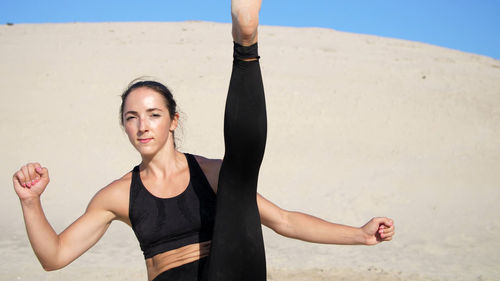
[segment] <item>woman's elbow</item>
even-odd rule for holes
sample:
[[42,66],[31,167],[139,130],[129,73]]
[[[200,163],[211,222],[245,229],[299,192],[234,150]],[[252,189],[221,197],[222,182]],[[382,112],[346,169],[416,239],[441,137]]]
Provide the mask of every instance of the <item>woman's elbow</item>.
[[39,260],[42,267],[46,272],[55,271],[63,268],[68,264],[66,263],[59,262],[53,261],[45,261]]
[[271,229],[276,233],[282,236],[289,238],[294,238],[293,228],[290,223],[289,216],[290,216],[290,212],[286,210],[281,209],[280,212],[280,217],[279,221],[276,221]]
[[45,264],[43,263],[41,264],[43,269],[48,272],[58,270],[62,268],[63,268],[63,266],[59,266],[52,264]]

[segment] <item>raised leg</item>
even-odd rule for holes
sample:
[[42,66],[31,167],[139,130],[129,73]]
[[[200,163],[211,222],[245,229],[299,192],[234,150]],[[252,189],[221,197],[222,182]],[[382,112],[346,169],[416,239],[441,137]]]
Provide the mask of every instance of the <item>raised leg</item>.
[[[256,202],[258,174],[264,153],[267,130],[266,112],[264,92],[258,57],[256,40],[257,36],[258,12],[260,8],[260,1],[233,1],[232,9],[233,15],[233,34],[235,39],[233,68],[226,103],[224,123],[225,154],[220,173],[217,197],[216,219],[209,263],[209,281],[227,281],[231,280],[246,281],[261,281],[266,280],[266,265],[260,218]],[[251,29],[246,23],[253,25]]]

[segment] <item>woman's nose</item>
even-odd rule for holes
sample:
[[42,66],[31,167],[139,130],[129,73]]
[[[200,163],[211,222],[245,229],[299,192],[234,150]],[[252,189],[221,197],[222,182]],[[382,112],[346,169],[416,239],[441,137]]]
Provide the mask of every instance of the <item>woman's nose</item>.
[[147,120],[144,119],[140,119],[139,122],[139,131],[144,132],[149,130],[149,125],[147,121]]

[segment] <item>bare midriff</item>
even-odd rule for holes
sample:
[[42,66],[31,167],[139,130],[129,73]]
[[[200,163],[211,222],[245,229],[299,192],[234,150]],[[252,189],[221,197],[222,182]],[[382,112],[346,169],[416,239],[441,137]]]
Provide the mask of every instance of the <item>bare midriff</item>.
[[162,253],[156,255],[151,258],[146,259],[146,264],[148,275],[148,280],[151,281],[161,273],[170,269],[195,261],[208,256],[210,248],[211,241],[207,241],[199,243],[187,245],[179,248]]

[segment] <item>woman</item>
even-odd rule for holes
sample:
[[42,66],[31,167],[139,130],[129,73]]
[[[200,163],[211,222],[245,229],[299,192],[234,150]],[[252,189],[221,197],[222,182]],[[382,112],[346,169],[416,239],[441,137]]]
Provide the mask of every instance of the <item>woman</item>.
[[265,280],[265,261],[260,222],[283,236],[319,243],[338,244],[362,244],[371,245],[391,240],[394,233],[393,221],[387,218],[374,218],[360,228],[338,225],[305,214],[283,210],[256,193],[257,178],[264,151],[266,132],[266,118],[264,96],[257,52],[257,30],[260,1],[242,1],[232,0],[234,52],[233,70],[226,105],[224,132],[226,152],[223,160],[212,160],[179,152],[175,147],[173,137],[179,118],[174,99],[166,87],[154,81],[139,81],[129,86],[122,96],[121,116],[123,125],[131,143],[141,155],[142,162],[130,172],[101,189],[92,199],[83,215],[58,235],[46,220],[40,201],[40,196],[49,182],[48,170],[37,163],[27,164],[14,174],[13,181],[15,190],[20,199],[28,235],[33,249],[44,269],[53,270],[66,266],[95,244],[103,235],[113,220],[121,220],[132,227],[144,252],[149,280]]

